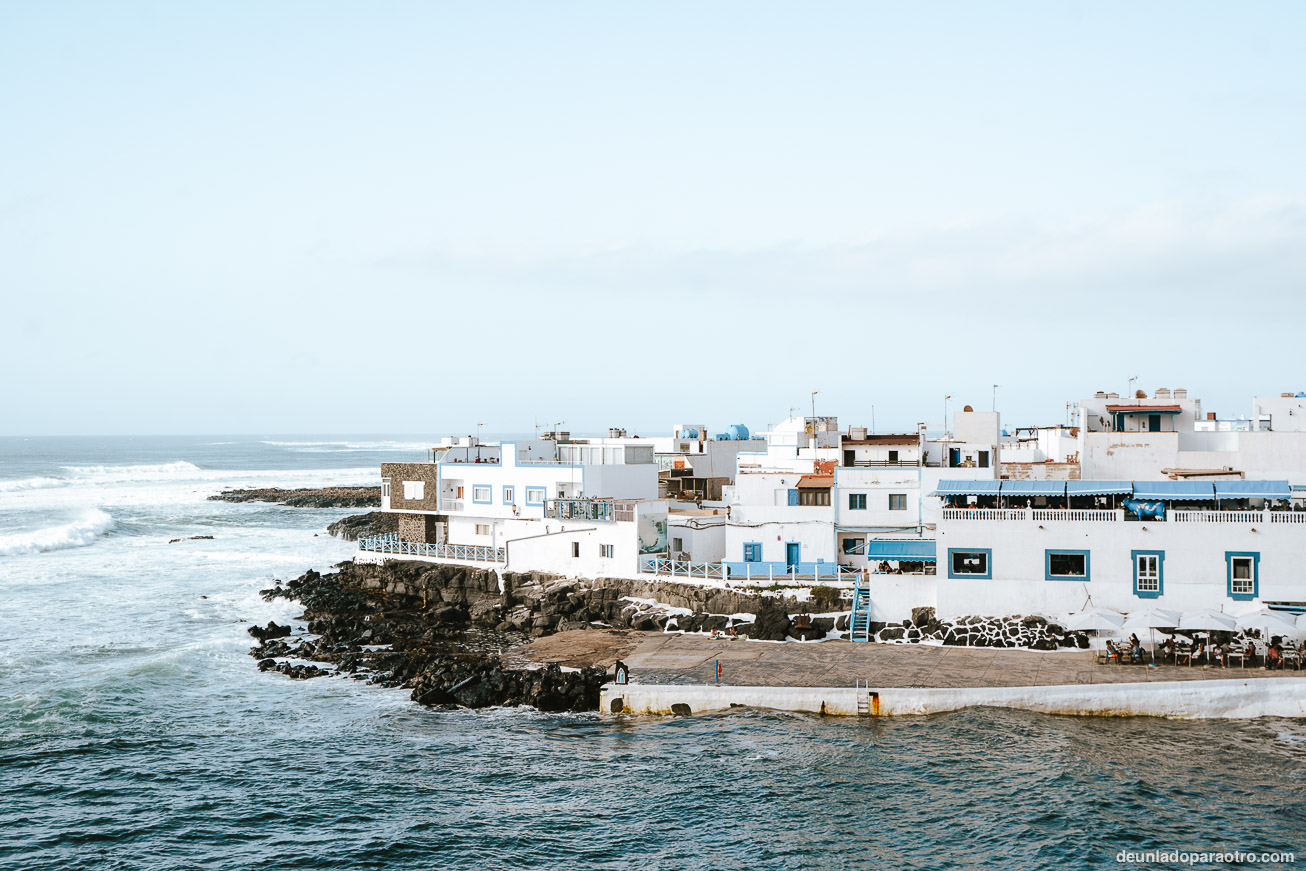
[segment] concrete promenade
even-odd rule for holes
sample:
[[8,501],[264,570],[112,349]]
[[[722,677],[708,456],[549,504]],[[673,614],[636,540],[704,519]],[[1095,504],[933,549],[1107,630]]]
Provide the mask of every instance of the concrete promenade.
[[861,686],[911,688],[1014,687],[1262,678],[1306,675],[1306,671],[1268,671],[1259,667],[1158,666],[1099,664],[1094,653],[1086,651],[1039,651],[830,641],[815,643],[774,643],[740,640],[716,640],[694,635],[646,633],[623,659],[631,669],[632,683],[671,685],[703,685],[715,682],[715,662],[722,662],[722,683],[734,686],[809,687],[850,687],[860,682]]

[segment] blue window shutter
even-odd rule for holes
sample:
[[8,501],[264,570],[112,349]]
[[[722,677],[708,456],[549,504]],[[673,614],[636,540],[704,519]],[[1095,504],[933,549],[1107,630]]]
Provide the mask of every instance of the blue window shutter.
[[795,506],[799,504],[798,495],[798,489],[789,489],[788,494],[788,505]]

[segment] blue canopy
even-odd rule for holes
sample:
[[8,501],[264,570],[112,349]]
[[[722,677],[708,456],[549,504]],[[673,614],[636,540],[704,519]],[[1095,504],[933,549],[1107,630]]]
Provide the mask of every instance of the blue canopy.
[[1262,498],[1267,499],[1290,499],[1292,494],[1288,481],[1262,480],[1257,481],[1213,481],[1216,498],[1226,499]]
[[962,496],[971,495],[998,496],[1002,481],[992,479],[982,480],[954,480],[946,479],[938,481],[938,488],[930,495],[945,496]]
[[1071,480],[1066,482],[1066,491],[1068,496],[1109,495],[1129,495],[1133,493],[1134,483],[1130,481],[1104,480]]
[[1166,481],[1133,481],[1134,497],[1139,500],[1166,500],[1173,501],[1196,500],[1214,500],[1214,489],[1211,481],[1164,480]]
[[1066,480],[1033,480],[1013,481],[1001,481],[1001,496],[1037,496],[1060,497],[1064,496],[1066,492]]
[[865,553],[869,560],[903,560],[932,562],[936,560],[936,542],[932,540],[872,540],[865,543]]

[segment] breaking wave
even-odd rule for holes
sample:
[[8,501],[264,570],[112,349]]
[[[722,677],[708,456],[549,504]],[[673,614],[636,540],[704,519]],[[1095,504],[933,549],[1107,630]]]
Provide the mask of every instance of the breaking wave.
[[60,486],[67,482],[56,478],[46,477],[33,477],[29,478],[6,481],[0,481],[0,492],[14,492],[38,489],[46,489]]
[[34,553],[86,546],[90,544],[99,536],[113,527],[114,521],[109,514],[99,509],[90,509],[71,523],[48,527],[33,531],[16,533],[0,536],[0,556]]
[[77,477],[119,481],[152,480],[179,477],[194,477],[203,471],[199,466],[184,460],[161,464],[110,466],[101,465],[89,466],[65,466],[61,467],[65,472]]
[[317,453],[352,452],[394,452],[423,451],[439,443],[435,440],[428,442],[372,441],[281,441],[263,440],[263,444],[278,447],[284,447],[296,452]]

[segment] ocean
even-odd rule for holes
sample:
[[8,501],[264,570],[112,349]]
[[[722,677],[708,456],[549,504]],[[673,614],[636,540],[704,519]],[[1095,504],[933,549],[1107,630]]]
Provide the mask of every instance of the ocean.
[[[326,524],[353,511],[210,502],[205,497],[229,487],[377,484],[379,462],[421,460],[430,441],[396,436],[0,438],[0,869],[796,868],[1057,869],[1140,867],[1282,868],[1306,866],[1306,723],[1295,721],[1184,721],[1058,717],[983,708],[932,717],[867,720],[756,712],[663,719],[544,714],[529,710],[441,711],[416,707],[405,693],[336,677],[298,682],[255,669],[248,626],[296,616],[295,604],[263,602],[259,589],[348,558],[355,546],[326,536]],[[1251,861],[1186,861],[1193,853],[1256,853]],[[1134,864],[1121,853],[1184,852]]]

